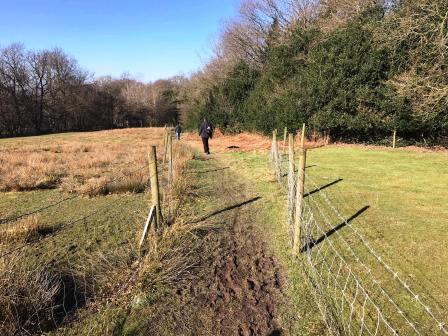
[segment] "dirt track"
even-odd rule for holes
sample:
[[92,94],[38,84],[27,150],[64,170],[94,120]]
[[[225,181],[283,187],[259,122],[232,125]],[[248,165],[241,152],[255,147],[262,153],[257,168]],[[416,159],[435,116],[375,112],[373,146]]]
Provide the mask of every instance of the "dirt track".
[[213,155],[207,158],[200,156],[195,160],[194,169],[189,173],[194,176],[195,184],[192,191],[196,212],[191,219],[191,224],[204,224],[204,230],[194,233],[202,238],[199,248],[193,251],[196,265],[189,279],[173,286],[164,296],[157,299],[151,309],[144,317],[146,324],[135,333],[146,335],[235,335],[247,336],[286,335],[279,318],[281,305],[284,301],[283,286],[284,282],[278,262],[269,252],[256,223],[256,210],[263,199],[247,190],[242,182],[237,180],[231,167],[221,167]]
[[[210,332],[215,335],[282,335],[282,330],[277,319],[278,313],[278,306],[282,298],[282,277],[277,263],[274,257],[270,255],[254,224],[253,203],[259,201],[255,195],[247,195],[243,186],[234,181],[230,170],[224,173],[220,171],[209,173],[208,180],[212,182],[216,199],[220,204],[228,204],[219,215],[209,217],[205,220],[219,220],[224,226],[224,233],[217,249],[205,260],[202,266],[206,271],[197,283],[192,284],[190,290],[198,305],[207,308],[209,317],[215,323]],[[202,330],[196,330],[200,335]]]
[[231,220],[232,229],[220,248],[209,259],[209,264],[204,266],[211,271],[210,278],[203,278],[200,284],[193,285],[191,289],[201,305],[208,305],[216,322],[215,328],[216,335],[281,335],[281,330],[277,320],[277,306],[281,295],[282,281],[276,260],[267,253],[265,246],[259,239],[253,227],[245,221],[244,210],[234,210]]

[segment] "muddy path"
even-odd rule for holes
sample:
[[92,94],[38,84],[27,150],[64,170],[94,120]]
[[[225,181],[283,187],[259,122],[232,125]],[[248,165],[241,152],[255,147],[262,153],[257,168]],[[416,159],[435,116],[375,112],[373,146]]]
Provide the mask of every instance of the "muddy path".
[[279,316],[279,308],[284,300],[283,286],[284,282],[280,266],[276,259],[269,251],[256,222],[256,205],[263,199],[247,190],[243,181],[237,181],[231,167],[222,167],[217,160],[206,160],[202,157],[198,157],[193,169],[197,172],[196,200],[202,210],[197,213],[191,223],[206,223],[215,228],[212,232],[204,232],[203,247],[194,276],[191,281],[174,289],[175,295],[158,305],[166,307],[147,322],[145,333],[155,334],[198,335],[285,335]]
[[277,261],[269,252],[256,225],[255,203],[261,200],[259,196],[248,192],[243,184],[235,179],[231,169],[223,169],[218,162],[211,163],[216,171],[209,171],[204,179],[211,188],[210,203],[223,205],[199,220],[221,221],[223,229],[218,248],[214,250],[210,256],[202,262],[205,271],[197,283],[193,283],[189,289],[200,306],[207,306],[209,310],[208,316],[215,322],[211,332],[215,335],[282,335],[282,328],[278,318],[278,307],[283,299],[282,292],[283,281],[280,269]]

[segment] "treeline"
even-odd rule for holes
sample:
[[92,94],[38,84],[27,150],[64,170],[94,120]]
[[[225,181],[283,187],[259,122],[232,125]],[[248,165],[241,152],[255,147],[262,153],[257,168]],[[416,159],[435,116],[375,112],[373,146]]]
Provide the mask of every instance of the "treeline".
[[399,135],[410,142],[419,141],[432,145],[448,135],[448,2],[444,0],[413,0],[391,1],[367,0],[247,0],[242,3],[239,17],[225,26],[213,59],[186,84],[187,97],[188,125],[195,126],[204,115],[224,130],[235,132],[245,130],[269,133],[275,128],[281,129],[286,126],[295,131],[304,122],[317,132],[327,132],[334,140],[380,142],[397,130]]
[[27,51],[23,45],[15,44],[0,49],[0,136],[27,135],[54,132],[98,130],[124,127],[155,126],[176,122],[179,117],[179,104],[177,100],[183,79],[177,78],[146,84],[125,76],[119,79],[107,77],[93,79],[92,75],[80,68],[77,61],[67,55],[60,49],[37,51]]

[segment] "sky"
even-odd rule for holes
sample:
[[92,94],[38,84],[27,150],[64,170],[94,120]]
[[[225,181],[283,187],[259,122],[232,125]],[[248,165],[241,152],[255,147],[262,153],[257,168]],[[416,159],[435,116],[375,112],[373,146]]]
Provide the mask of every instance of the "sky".
[[37,50],[58,47],[77,60],[83,69],[93,72],[96,77],[108,75],[118,77],[123,73],[127,73],[143,81],[147,82],[180,74],[188,74],[199,69],[207,60],[210,55],[223,23],[237,13],[239,0],[13,0],[0,0],[0,48],[16,42],[23,43],[27,49]]

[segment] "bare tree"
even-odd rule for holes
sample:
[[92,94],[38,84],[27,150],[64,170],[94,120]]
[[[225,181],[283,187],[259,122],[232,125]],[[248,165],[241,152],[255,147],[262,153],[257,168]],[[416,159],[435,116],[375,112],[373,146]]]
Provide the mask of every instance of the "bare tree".
[[378,5],[379,6],[385,6],[385,0],[321,0],[318,9],[317,19],[319,28],[328,32],[336,29],[345,24],[352,19],[359,16],[363,12],[370,7]]
[[437,113],[445,108],[448,103],[448,73],[446,67],[448,59],[448,3],[443,0],[408,0],[386,18],[385,29],[376,33],[376,38],[394,54],[401,53],[405,47],[409,56],[403,72],[393,78],[390,82],[396,90],[398,96],[405,98],[411,102],[414,111],[424,120],[430,119],[432,114]]
[[28,121],[26,117],[27,110],[29,103],[27,94],[28,80],[25,56],[25,51],[23,45],[15,44],[0,50],[0,84],[5,98],[9,101],[9,105],[12,113],[8,114],[13,117],[10,121],[11,123],[10,128],[13,133],[19,133],[22,129],[27,127]]
[[46,51],[40,52],[29,52],[27,56],[27,62],[30,70],[29,81],[29,88],[32,98],[32,109],[30,112],[30,117],[36,131],[40,132],[42,128],[44,119],[44,114],[49,87],[51,80],[50,57],[50,52]]

